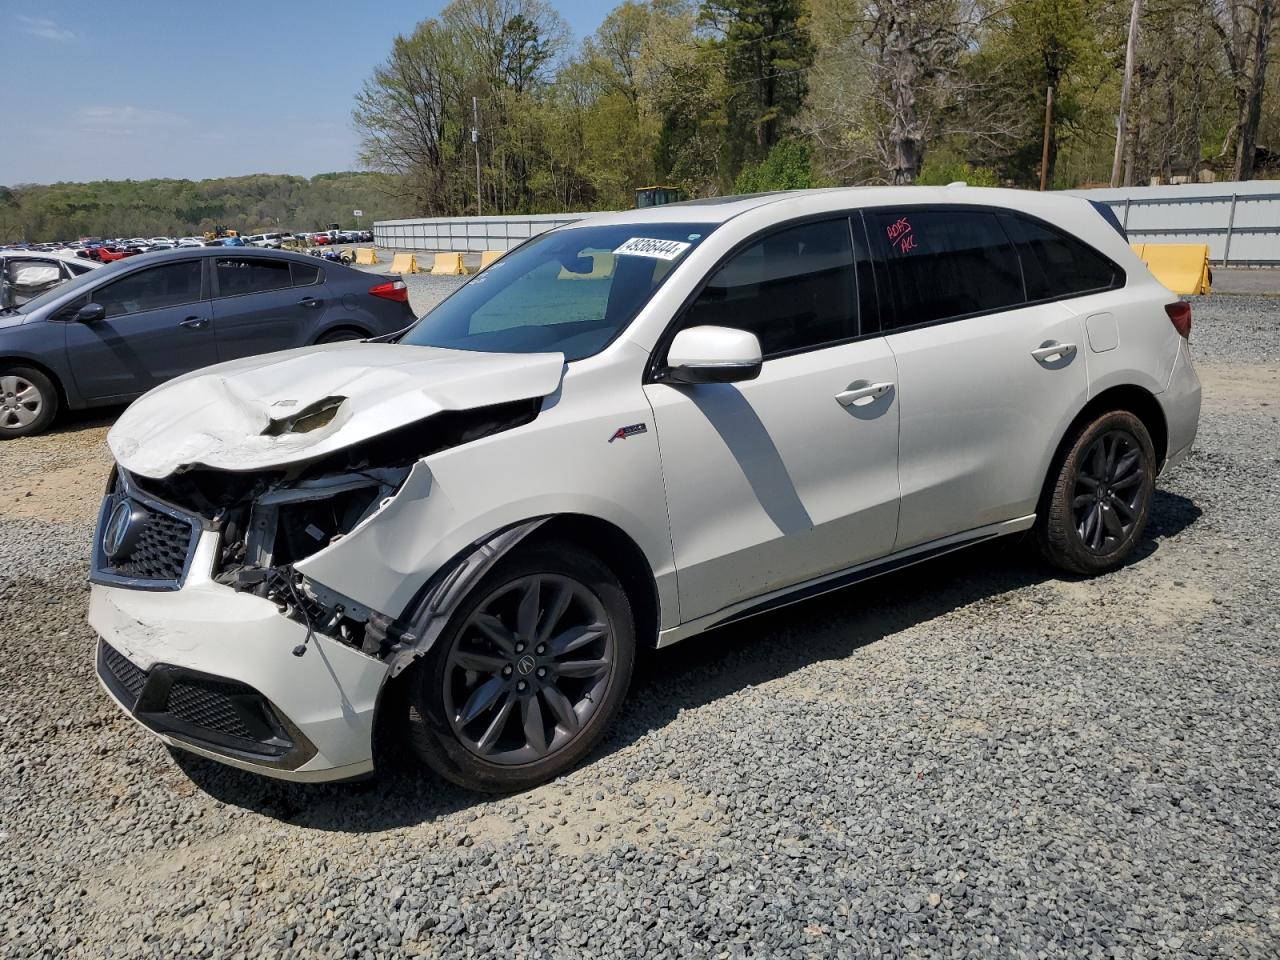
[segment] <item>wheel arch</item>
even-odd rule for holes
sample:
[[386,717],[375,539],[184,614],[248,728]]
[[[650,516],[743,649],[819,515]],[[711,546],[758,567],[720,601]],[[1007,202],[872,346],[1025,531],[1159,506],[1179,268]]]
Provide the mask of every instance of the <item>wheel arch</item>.
[[1037,512],[1042,515],[1059,469],[1079,431],[1086,425],[1104,413],[1116,410],[1129,411],[1141,421],[1150,435],[1155,452],[1157,469],[1167,456],[1168,428],[1164,413],[1154,394],[1135,384],[1121,384],[1104,390],[1089,401],[1069,424],[1059,439],[1044,475],[1041,493],[1037,503]]
[[608,521],[584,514],[560,514],[551,517],[530,535],[529,543],[552,541],[576,545],[595,556],[613,571],[621,583],[632,606],[636,624],[636,634],[642,648],[652,648],[656,646],[661,616],[660,604],[656,579],[645,555],[637,543],[625,531]]
[[37,370],[49,379],[55,388],[60,409],[65,410],[71,408],[70,397],[67,388],[59,374],[47,364],[31,357],[14,354],[2,354],[0,358],[0,369],[9,366],[22,366]]
[[370,331],[354,322],[345,321],[338,321],[331,325],[326,327],[317,335],[315,343],[319,344],[335,334],[344,333],[354,333],[358,339],[366,339],[374,335]]

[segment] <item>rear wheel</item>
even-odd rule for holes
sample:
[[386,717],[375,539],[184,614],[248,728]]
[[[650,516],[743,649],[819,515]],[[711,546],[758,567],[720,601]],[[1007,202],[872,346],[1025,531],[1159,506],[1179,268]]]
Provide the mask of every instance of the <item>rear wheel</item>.
[[410,736],[418,756],[435,771],[457,784],[480,791],[507,792],[525,789],[559,775],[579,762],[603,736],[618,712],[630,682],[635,656],[635,629],[630,604],[616,576],[594,556],[570,545],[540,545],[512,554],[483,579],[459,609],[428,655],[413,668],[408,683]]
[[39,370],[18,366],[0,368],[0,439],[20,437],[42,432],[51,424],[56,415],[58,407],[58,393],[52,382]]
[[1148,519],[1156,471],[1154,448],[1145,425],[1128,411],[1111,411],[1095,419],[1076,434],[1053,480],[1046,508],[1037,521],[1041,549],[1050,562],[1066,571],[1088,575],[1105,572],[1121,565],[1129,557],[1142,535]]
[[319,344],[354,341],[364,339],[368,336],[361,331],[350,328],[342,328],[330,331],[319,338],[316,342]]

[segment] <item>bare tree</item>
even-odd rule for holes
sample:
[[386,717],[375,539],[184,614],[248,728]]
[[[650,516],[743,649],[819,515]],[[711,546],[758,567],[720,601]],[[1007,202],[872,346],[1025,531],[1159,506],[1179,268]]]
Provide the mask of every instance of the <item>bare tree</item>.
[[376,69],[357,94],[352,118],[362,137],[360,159],[368,166],[401,174],[411,190],[419,213],[430,215],[448,212],[448,174],[445,158],[446,113],[450,101],[448,51],[437,21],[425,21],[409,36],[396,36],[389,59]]
[[1222,146],[1221,156],[1225,156],[1234,150],[1234,179],[1245,180],[1252,178],[1261,116],[1270,45],[1275,29],[1278,0],[1210,0],[1211,26],[1219,36],[1226,59],[1236,107],[1236,116],[1232,127]]

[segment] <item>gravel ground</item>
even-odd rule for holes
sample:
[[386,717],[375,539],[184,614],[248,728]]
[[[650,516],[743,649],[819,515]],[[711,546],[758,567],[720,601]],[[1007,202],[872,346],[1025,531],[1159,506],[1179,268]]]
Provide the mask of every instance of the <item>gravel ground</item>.
[[[1280,699],[1280,497],[1275,344],[1280,302],[1231,297],[1197,304],[1195,351],[1206,360],[1206,405],[1197,452],[1161,483],[1148,539],[1134,564],[1089,582],[1056,578],[1012,542],[978,549],[715,633],[647,659],[617,729],[588,764],[552,784],[510,799],[481,799],[394,765],[379,780],[349,786],[293,787],[169,753],[110,706],[94,679],[83,580],[93,509],[105,464],[102,421],[80,420],[47,437],[7,443],[0,452],[0,683],[0,957],[575,957],[1271,957],[1280,955]],[[47,479],[79,465],[87,495],[62,508]]]

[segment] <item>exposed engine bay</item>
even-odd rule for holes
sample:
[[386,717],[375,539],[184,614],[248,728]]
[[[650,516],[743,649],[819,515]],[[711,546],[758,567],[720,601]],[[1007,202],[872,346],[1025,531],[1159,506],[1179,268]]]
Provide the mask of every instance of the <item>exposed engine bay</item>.
[[336,544],[392,501],[416,463],[431,454],[530,422],[538,415],[542,400],[537,398],[460,411],[444,411],[323,457],[268,470],[234,471],[194,464],[159,479],[127,474],[129,484],[149,495],[201,518],[204,527],[218,532],[220,541],[211,577],[217,582],[271,601],[286,616],[308,627],[307,640],[292,651],[301,657],[313,632],[331,637],[373,656],[388,660],[410,636],[404,619],[413,611],[374,611],[300,574],[294,565]]

